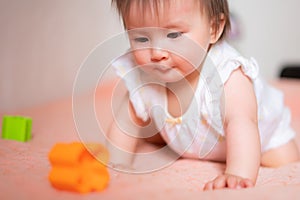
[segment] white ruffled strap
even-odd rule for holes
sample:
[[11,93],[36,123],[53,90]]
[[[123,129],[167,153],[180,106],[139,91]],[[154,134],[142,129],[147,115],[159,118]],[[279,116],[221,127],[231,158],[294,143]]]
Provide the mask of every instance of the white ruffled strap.
[[[237,59],[236,57],[236,61],[238,61],[245,75],[246,75],[253,80],[257,78],[259,73],[259,67],[255,59],[251,57],[250,59],[246,59],[242,57],[238,57]],[[238,65],[237,67],[239,67]]]
[[149,115],[143,99],[141,90],[142,90],[141,86],[142,84],[140,78],[140,72],[136,67],[135,63],[132,56],[130,54],[126,54],[114,61],[112,64],[115,70],[117,75],[123,80],[129,93],[129,98],[135,111],[136,115],[144,121],[146,121],[149,119]]

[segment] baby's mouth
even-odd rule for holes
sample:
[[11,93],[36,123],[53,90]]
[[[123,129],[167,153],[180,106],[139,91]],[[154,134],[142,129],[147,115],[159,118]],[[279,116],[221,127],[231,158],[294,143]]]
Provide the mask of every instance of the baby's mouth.
[[165,66],[159,65],[161,66],[158,66],[154,67],[154,71],[155,70],[165,73],[173,69],[173,67]]

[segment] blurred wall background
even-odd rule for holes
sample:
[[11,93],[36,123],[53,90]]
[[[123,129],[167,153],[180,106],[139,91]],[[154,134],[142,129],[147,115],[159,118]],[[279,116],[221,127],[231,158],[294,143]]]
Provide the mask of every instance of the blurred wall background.
[[300,1],[294,0],[288,0],[284,1],[280,0],[266,0],[262,1],[258,0],[248,0],[244,1],[238,0],[228,0],[232,12],[238,21],[240,26],[240,36],[233,42],[234,46],[240,50],[246,57],[254,57],[258,62],[261,68],[262,75],[267,79],[272,79],[278,76],[280,70],[282,65],[296,63],[300,64],[300,53],[299,49],[300,45],[300,28],[298,19],[300,19],[299,6],[300,8]]
[[[99,43],[122,31],[122,26],[113,9],[110,8],[110,0],[0,0],[0,112],[12,112],[17,110],[42,104],[58,99],[68,97],[72,94],[73,81],[81,64],[91,50]],[[229,0],[230,6],[238,25],[239,33],[232,42],[245,56],[256,58],[260,65],[262,74],[268,79],[272,79],[276,77],[281,66],[286,63],[300,62],[300,56],[298,48],[300,44],[300,29],[298,20],[300,16],[298,9],[300,5],[300,1],[294,0],[267,0],[263,1],[255,0],[249,1]]]
[[78,69],[83,61],[91,50],[99,43],[122,30],[117,18],[115,20],[110,4],[110,0],[0,0],[0,111],[12,111],[45,103],[57,99],[72,95],[72,86]]

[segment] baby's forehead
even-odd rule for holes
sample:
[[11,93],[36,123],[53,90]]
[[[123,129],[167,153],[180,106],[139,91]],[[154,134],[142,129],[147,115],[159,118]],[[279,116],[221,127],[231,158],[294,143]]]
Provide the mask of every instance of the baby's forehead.
[[183,0],[140,0],[136,1],[130,1],[131,3],[127,5],[127,11],[123,10],[122,14],[125,25],[129,23],[133,23],[142,24],[146,21],[159,21],[163,20],[166,21],[170,21],[176,18],[181,16],[179,15],[184,15],[188,13],[201,12],[201,9],[199,4],[199,0],[187,0],[189,1]]

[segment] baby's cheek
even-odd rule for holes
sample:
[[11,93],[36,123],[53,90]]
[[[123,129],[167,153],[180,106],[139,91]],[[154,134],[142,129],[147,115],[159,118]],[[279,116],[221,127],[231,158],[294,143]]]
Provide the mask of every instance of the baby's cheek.
[[135,61],[138,65],[142,65],[150,63],[149,62],[149,54],[147,50],[135,50],[133,53],[133,54]]
[[190,73],[196,69],[194,65],[186,58],[185,57],[176,55],[177,56],[172,56],[173,63],[177,63],[175,64],[179,69],[180,67],[180,72],[181,70],[184,74],[188,74]]

